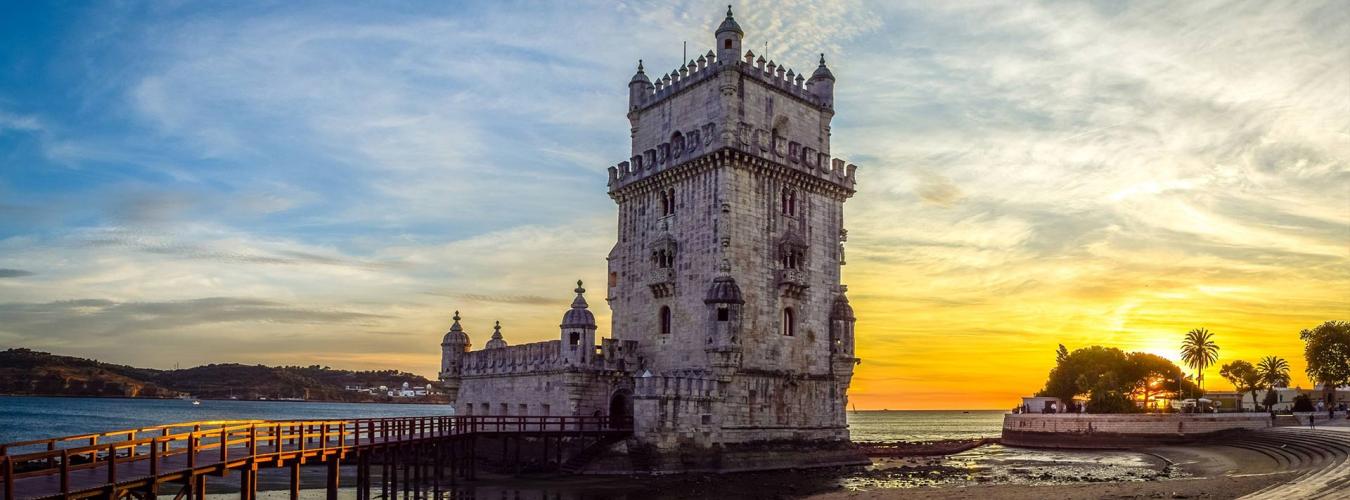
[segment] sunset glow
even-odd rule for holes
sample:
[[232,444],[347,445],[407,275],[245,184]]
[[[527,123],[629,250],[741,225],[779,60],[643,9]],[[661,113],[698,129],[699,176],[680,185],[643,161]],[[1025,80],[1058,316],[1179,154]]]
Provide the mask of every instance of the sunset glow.
[[[358,4],[300,11],[285,3],[220,12],[222,5],[59,7],[0,17],[0,266],[0,348],[18,347],[150,367],[229,362],[408,370],[434,378],[451,312],[458,309],[474,346],[483,345],[497,319],[511,344],[554,339],[578,278],[602,290],[617,212],[606,194],[606,167],[629,155],[625,84],[642,54],[650,68],[676,67],[686,39],[691,53],[705,51],[726,3],[682,2],[674,5],[430,5],[416,13],[392,13]],[[1344,5],[1303,2],[1284,5],[1005,5],[846,1],[814,5],[750,0],[735,7],[749,45],[795,67],[808,67],[824,51],[837,78],[832,153],[858,165],[858,193],[845,205],[846,259],[842,277],[857,315],[858,368],[848,397],[858,409],[1005,409],[1043,386],[1059,343],[1071,350],[1095,344],[1156,354],[1177,362],[1184,332],[1201,326],[1215,333],[1220,362],[1205,372],[1206,388],[1232,389],[1217,373],[1224,362],[1273,355],[1289,360],[1294,385],[1310,389],[1298,330],[1350,317],[1350,99]],[[609,336],[609,310],[598,294],[590,302],[603,336]]]

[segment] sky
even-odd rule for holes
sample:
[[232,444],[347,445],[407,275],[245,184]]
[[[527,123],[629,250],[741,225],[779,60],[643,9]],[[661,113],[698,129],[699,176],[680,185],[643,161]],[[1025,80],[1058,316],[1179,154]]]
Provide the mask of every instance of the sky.
[[[456,309],[476,345],[486,340],[496,319],[511,344],[553,339],[577,278],[601,285],[616,226],[615,204],[605,195],[606,167],[628,157],[627,84],[640,57],[653,72],[679,65],[685,40],[691,53],[707,52],[726,7],[722,2],[190,2],[8,3],[0,7],[0,348],[22,347],[154,368],[228,362],[403,369],[435,377],[441,336]],[[843,274],[856,313],[860,364],[849,396],[858,409],[1010,408],[1042,385],[1060,342],[1072,349],[1097,344],[1176,358],[1182,334],[1200,326],[1214,332],[1224,362],[1274,355],[1290,360],[1295,384],[1309,388],[1298,330],[1350,317],[1350,13],[1338,2],[815,2],[754,0],[734,5],[747,44],[796,69],[810,68],[823,51],[837,79],[832,153],[859,165],[857,194],[845,206],[849,258]],[[608,336],[608,308],[593,298],[602,336]],[[1231,389],[1214,368],[1206,372],[1209,388]]]

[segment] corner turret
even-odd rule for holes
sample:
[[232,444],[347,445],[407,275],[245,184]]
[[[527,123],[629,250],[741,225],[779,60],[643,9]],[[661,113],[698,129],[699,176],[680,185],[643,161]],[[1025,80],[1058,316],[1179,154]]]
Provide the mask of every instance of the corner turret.
[[577,280],[576,296],[570,308],[564,315],[560,325],[562,357],[572,365],[582,365],[589,364],[594,357],[594,352],[596,348],[595,337],[597,327],[593,313],[588,309],[588,305],[584,297],[584,291],[582,280]]
[[850,359],[854,358],[854,327],[856,320],[854,312],[846,296],[847,287],[841,285],[839,293],[834,300],[831,308],[830,319],[830,329],[831,353],[833,357]]
[[807,83],[808,90],[819,99],[822,105],[832,108],[833,98],[833,86],[835,82],[835,77],[826,65],[823,52],[820,57],[818,66]]
[[500,321],[496,321],[494,327],[494,332],[489,341],[485,345],[485,349],[498,349],[507,347],[507,344],[502,335]]
[[644,97],[652,92],[653,85],[645,72],[641,59],[638,63],[637,71],[628,84],[630,89],[629,100],[629,110],[636,110],[642,103]]
[[739,57],[741,53],[741,43],[744,36],[744,32],[734,18],[730,4],[728,5],[727,16],[715,32],[717,52],[716,61],[725,61],[733,64]]
[[454,312],[452,328],[444,335],[441,345],[442,351],[441,369],[439,375],[442,385],[452,402],[456,399],[460,381],[461,365],[464,356],[470,349],[471,345],[469,336],[463,329],[460,323],[461,318],[458,310]]
[[718,276],[714,278],[703,299],[708,315],[708,336],[705,349],[718,380],[729,381],[741,364],[742,356],[741,342],[742,336],[743,307],[745,303],[742,292],[736,281],[730,274],[730,264],[725,259],[720,267]]

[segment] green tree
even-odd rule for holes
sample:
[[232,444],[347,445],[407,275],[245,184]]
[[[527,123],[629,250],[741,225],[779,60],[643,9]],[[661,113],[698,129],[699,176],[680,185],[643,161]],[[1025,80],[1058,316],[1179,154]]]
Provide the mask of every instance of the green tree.
[[1045,388],[1038,394],[1055,397],[1068,401],[1080,395],[1089,394],[1099,391],[1108,391],[1125,392],[1129,387],[1118,387],[1116,373],[1126,371],[1126,355],[1120,349],[1091,346],[1073,351],[1050,372]]
[[1182,360],[1191,368],[1197,371],[1196,381],[1203,392],[1204,376],[1203,371],[1217,362],[1219,348],[1213,340],[1213,334],[1204,328],[1197,328],[1189,331],[1184,338],[1181,351]]
[[1255,391],[1264,387],[1262,374],[1250,362],[1238,360],[1221,366],[1220,375],[1234,385],[1235,389],[1240,393],[1251,392],[1254,407],[1258,404]]
[[1088,408],[1095,413],[1118,413],[1138,411],[1135,401],[1148,401],[1158,396],[1173,398],[1180,390],[1194,390],[1195,386],[1186,379],[1181,369],[1167,359],[1147,353],[1125,353],[1118,349],[1099,346],[1090,346],[1065,354],[1050,373],[1045,386],[1037,395],[1055,397],[1066,401],[1086,394],[1089,400]]
[[1158,398],[1175,399],[1180,388],[1179,381],[1184,379],[1181,369],[1169,360],[1154,354],[1139,352],[1132,352],[1127,354],[1126,361],[1127,379],[1133,381],[1131,396],[1143,402],[1147,408],[1149,402]]
[[1270,388],[1281,387],[1287,387],[1290,381],[1290,367],[1287,361],[1277,356],[1265,356],[1256,366],[1257,371],[1261,376],[1265,385]]
[[1275,404],[1279,403],[1279,397],[1277,392],[1274,388],[1270,388],[1266,393],[1265,397],[1262,400],[1262,406],[1267,409],[1272,409]]
[[1310,330],[1305,329],[1300,332],[1300,337],[1305,343],[1304,355],[1307,362],[1307,374],[1315,381],[1324,384],[1325,395],[1331,395],[1336,387],[1350,385],[1350,322],[1340,321],[1328,321]]

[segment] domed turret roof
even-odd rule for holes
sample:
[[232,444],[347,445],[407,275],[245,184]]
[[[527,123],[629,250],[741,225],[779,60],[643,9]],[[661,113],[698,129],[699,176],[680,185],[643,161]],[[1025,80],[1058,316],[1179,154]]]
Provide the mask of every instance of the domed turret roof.
[[844,320],[853,321],[856,319],[852,308],[845,294],[841,291],[834,301],[831,309],[830,320]]
[[460,323],[460,316],[459,311],[455,311],[453,318],[453,323],[449,331],[443,336],[442,346],[453,345],[461,345],[466,347],[470,344],[470,340],[466,332],[464,332]]
[[588,310],[588,305],[585,300],[583,295],[585,290],[582,286],[582,281],[578,280],[577,287],[574,291],[577,295],[572,304],[570,309],[564,314],[560,328],[596,328],[595,319],[593,313]]
[[651,83],[648,77],[645,73],[643,65],[642,60],[639,60],[637,71],[630,81],[630,85],[633,83],[640,83],[649,84]]
[[720,276],[714,279],[704,299],[705,304],[721,303],[738,304],[745,304],[741,291],[734,278],[727,276]]
[[485,349],[495,349],[507,347],[507,344],[502,335],[500,323],[498,320],[494,326],[494,332],[490,340],[485,345]]
[[727,16],[718,28],[715,34],[720,34],[729,31],[744,35],[744,32],[734,19],[732,12],[731,5],[728,5]]
[[820,56],[819,65],[814,72],[810,80],[828,79],[834,82],[835,78],[826,65],[823,53]]

